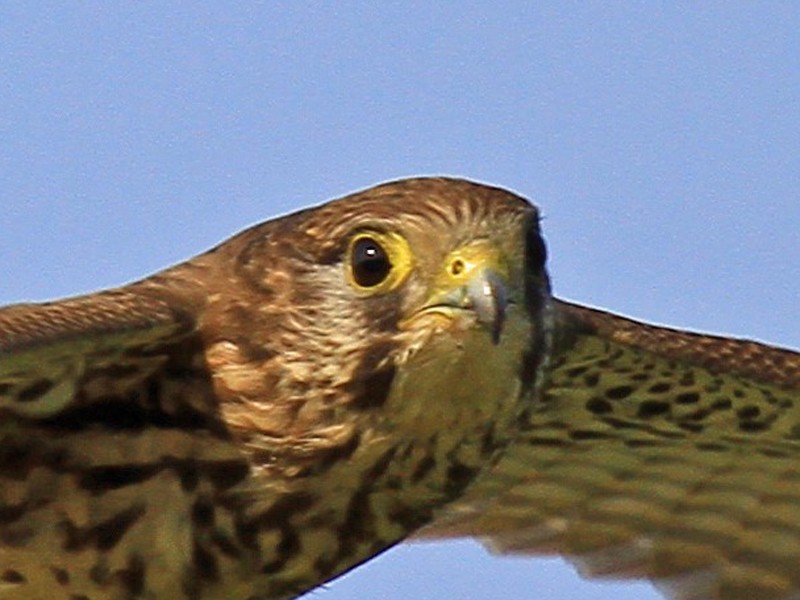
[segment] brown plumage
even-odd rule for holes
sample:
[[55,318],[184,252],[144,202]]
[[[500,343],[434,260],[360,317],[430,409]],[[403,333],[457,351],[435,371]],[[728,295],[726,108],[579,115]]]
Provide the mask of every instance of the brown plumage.
[[503,190],[456,180],[418,179],[391,183],[251,228],[203,255],[127,287],[54,303],[0,309],[0,599],[198,598],[262,599],[295,597],[419,530],[427,537],[478,535],[500,552],[557,552],[573,557],[586,572],[649,577],[680,598],[788,598],[800,593],[795,567],[800,557],[800,470],[798,466],[800,355],[758,344],[663,329],[551,299],[536,211],[527,202]]

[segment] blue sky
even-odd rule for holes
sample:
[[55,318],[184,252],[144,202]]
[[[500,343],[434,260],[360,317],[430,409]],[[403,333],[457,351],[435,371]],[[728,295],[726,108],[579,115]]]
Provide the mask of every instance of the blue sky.
[[[555,290],[560,296],[657,322],[800,346],[798,230],[800,226],[800,9],[792,2],[725,3],[519,2],[400,3],[312,2],[213,3],[10,2],[0,7],[0,302],[47,299],[125,283],[200,252],[247,225],[389,179],[418,174],[460,175],[511,187],[541,206]],[[311,597],[326,600],[361,598],[469,598],[656,599],[650,586],[585,582],[561,560],[498,559],[469,542],[400,547]]]

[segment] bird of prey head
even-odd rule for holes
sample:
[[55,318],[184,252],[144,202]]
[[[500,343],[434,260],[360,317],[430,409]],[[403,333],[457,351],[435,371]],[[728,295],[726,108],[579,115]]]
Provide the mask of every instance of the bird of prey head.
[[[390,184],[260,225],[164,276],[186,287],[199,283],[205,295],[199,326],[222,415],[228,426],[266,457],[263,469],[297,471],[303,465],[319,470],[317,452],[352,453],[376,444],[385,452],[401,452],[393,436],[417,456],[412,462],[435,460],[437,469],[452,468],[453,476],[440,482],[457,491],[472,477],[465,474],[509,441],[507,430],[526,407],[525,397],[544,351],[548,285],[536,212],[528,203],[507,192],[463,182],[436,180],[412,180]],[[462,465],[456,455],[480,444],[483,452]]]

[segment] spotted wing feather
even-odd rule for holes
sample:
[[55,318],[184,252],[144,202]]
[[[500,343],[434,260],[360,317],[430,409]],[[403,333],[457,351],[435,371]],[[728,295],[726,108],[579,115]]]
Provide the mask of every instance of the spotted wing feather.
[[[173,597],[193,597],[216,576],[236,563],[235,555],[243,551],[234,535],[236,510],[214,510],[220,496],[247,473],[247,464],[218,421],[211,381],[190,314],[137,285],[83,297],[39,305],[17,305],[0,309],[0,598],[6,600],[152,597],[153,589]],[[215,525],[215,548],[210,549],[210,525]]]
[[571,558],[584,575],[649,578],[670,597],[685,599],[724,598],[786,599],[800,597],[800,382],[800,354],[748,341],[693,334],[648,325],[579,306],[559,302],[556,350],[545,391],[530,416],[521,438],[471,496],[424,533],[427,537],[476,536],[498,553],[561,554]]
[[[43,304],[19,304],[0,309],[0,410],[6,413],[33,418],[48,418],[91,399],[92,392],[81,392],[81,385],[91,374],[106,371],[116,385],[147,377],[164,362],[168,347],[184,335],[189,326],[164,301],[126,290],[117,290],[68,300]],[[102,396],[99,388],[95,396]]]

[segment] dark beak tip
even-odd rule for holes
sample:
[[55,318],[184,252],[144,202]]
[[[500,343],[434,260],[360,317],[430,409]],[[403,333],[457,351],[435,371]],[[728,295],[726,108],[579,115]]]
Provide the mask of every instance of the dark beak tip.
[[504,319],[496,321],[494,322],[492,327],[491,332],[492,343],[495,345],[499,345],[504,323]]
[[508,302],[505,283],[501,277],[493,271],[484,271],[474,278],[469,287],[469,296],[479,322],[485,325],[489,330],[493,344],[499,344],[505,323],[507,306]]

